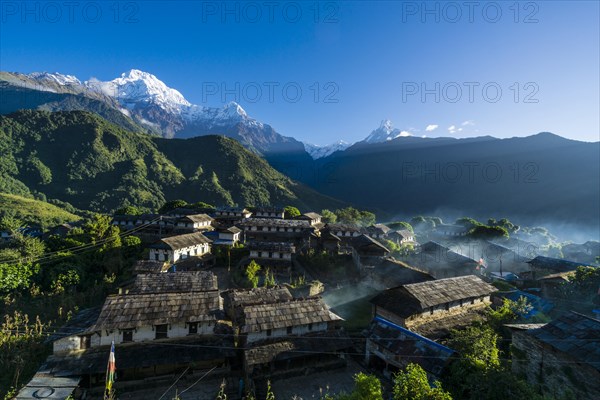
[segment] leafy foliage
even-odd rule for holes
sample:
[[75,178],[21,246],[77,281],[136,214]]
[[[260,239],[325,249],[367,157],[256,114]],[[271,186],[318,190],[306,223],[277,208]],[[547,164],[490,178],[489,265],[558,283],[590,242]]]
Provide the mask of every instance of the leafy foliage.
[[323,209],[321,212],[321,214],[323,222],[328,223],[335,223],[337,220],[337,216],[335,213],[328,209]]
[[288,219],[294,218],[301,215],[301,213],[298,208],[297,208],[293,206],[286,206],[284,209],[284,216],[287,220]]
[[[27,225],[39,224],[42,228],[46,228],[66,222],[73,222],[82,218],[72,212],[81,213],[71,207],[71,211],[67,210],[63,205],[59,206],[53,205],[42,201],[20,196],[15,194],[0,193],[0,216],[16,219],[20,224],[17,228]],[[4,191],[7,188],[3,187]]]
[[412,225],[410,223],[402,221],[395,221],[397,222],[392,222],[387,224],[388,227],[395,230],[407,230],[414,233],[414,229]]
[[254,288],[258,287],[259,278],[258,273],[261,269],[261,267],[255,260],[251,260],[249,264],[247,266],[245,272],[246,279],[250,282],[251,286]]
[[451,395],[443,390],[439,381],[434,382],[433,387],[429,385],[426,372],[417,364],[410,363],[405,369],[394,376],[393,396],[395,400],[452,400]]
[[361,372],[354,376],[354,380],[355,384],[352,393],[345,395],[341,395],[337,398],[340,400],[383,400],[383,391],[379,379],[375,376],[366,374]]
[[338,222],[343,223],[352,224],[356,224],[362,226],[368,226],[374,224],[376,220],[376,216],[372,212],[366,211],[361,211],[356,209],[352,207],[347,207],[342,209],[338,209],[334,212],[336,213]]

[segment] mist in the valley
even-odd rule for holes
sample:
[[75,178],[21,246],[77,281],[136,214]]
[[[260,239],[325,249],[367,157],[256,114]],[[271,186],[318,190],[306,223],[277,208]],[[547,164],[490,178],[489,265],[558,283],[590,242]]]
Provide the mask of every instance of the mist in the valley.
[[[489,218],[499,220],[505,218],[521,228],[514,236],[531,242],[536,240],[528,240],[524,238],[524,228],[530,228],[541,227],[546,229],[555,239],[555,243],[563,243],[567,242],[576,243],[584,243],[588,241],[600,241],[600,221],[592,217],[587,223],[577,223],[562,219],[558,216],[549,214],[548,218],[531,218],[527,217],[502,214],[491,212],[487,215],[474,214],[468,210],[459,210],[440,207],[433,210],[421,213],[419,215],[430,217],[440,217],[445,224],[454,224],[457,219],[464,217],[473,218],[486,225]],[[396,221],[404,221],[408,222],[417,215],[404,215],[400,214],[392,218],[387,222]],[[535,243],[543,247],[544,243]]]

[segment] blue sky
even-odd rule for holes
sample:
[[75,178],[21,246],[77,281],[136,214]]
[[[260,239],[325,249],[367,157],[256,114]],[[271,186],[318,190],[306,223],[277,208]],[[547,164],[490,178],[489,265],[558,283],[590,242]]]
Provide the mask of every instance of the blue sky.
[[600,10],[598,1],[474,2],[472,8],[460,2],[236,2],[80,1],[71,7],[69,2],[40,2],[2,1],[1,5],[0,46],[0,70],[28,73],[38,71],[69,73],[83,80],[93,77],[107,81],[134,67],[151,73],[178,90],[192,103],[214,106],[233,100],[239,102],[250,115],[273,126],[279,133],[322,145],[341,139],[352,142],[363,139],[385,119],[391,119],[396,127],[415,135],[468,137],[487,134],[499,137],[523,136],[547,131],[578,140],[599,141]]

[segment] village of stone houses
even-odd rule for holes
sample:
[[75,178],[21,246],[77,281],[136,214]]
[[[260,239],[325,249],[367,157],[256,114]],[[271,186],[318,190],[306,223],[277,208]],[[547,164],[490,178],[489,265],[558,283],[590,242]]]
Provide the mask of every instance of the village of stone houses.
[[[16,399],[261,399],[449,399],[453,398],[486,399],[597,399],[600,392],[600,321],[597,315],[599,242],[564,245],[560,258],[540,242],[545,232],[522,233],[506,219],[495,224],[510,225],[511,238],[485,239],[474,237],[469,217],[449,224],[438,218],[416,217],[409,223],[376,224],[374,217],[352,221],[344,213],[301,211],[293,207],[195,207],[173,204],[154,214],[121,213],[91,222],[64,223],[43,232],[30,228],[26,233],[50,241],[65,240],[89,229],[111,231],[123,245],[131,240],[139,250],[129,260],[127,279],[110,283],[108,293],[89,291],[100,303],[91,307],[78,306],[51,329],[29,320],[34,339],[19,346],[19,352],[37,345],[31,379],[11,395]],[[67,276],[62,281],[62,291],[70,291]],[[110,238],[96,241],[109,244]],[[25,362],[15,357],[11,363]]]

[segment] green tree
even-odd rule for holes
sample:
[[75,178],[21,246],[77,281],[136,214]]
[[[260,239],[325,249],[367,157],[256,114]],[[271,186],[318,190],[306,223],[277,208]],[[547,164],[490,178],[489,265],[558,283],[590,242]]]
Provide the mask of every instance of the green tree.
[[267,287],[272,287],[276,286],[277,283],[273,273],[268,267],[266,271],[265,270],[264,286]]
[[360,211],[360,214],[359,225],[366,226],[364,227],[369,226],[375,224],[376,220],[376,216],[374,213],[367,211]]
[[484,239],[505,238],[509,239],[509,233],[505,228],[498,226],[492,226],[481,225],[473,227],[470,231],[468,235],[473,238],[480,239]]
[[158,213],[160,214],[164,214],[168,212],[177,208],[187,207],[188,203],[186,201],[178,199],[178,200],[167,201],[163,206],[159,208]]
[[339,396],[339,400],[383,400],[383,393],[380,380],[376,376],[367,374],[361,372],[354,376],[354,386],[353,391],[349,394]]
[[335,223],[337,220],[337,215],[333,212],[328,209],[323,209],[321,212],[323,222],[328,223]]
[[486,325],[473,325],[461,330],[452,330],[448,346],[458,352],[462,358],[467,360],[478,367],[485,369],[496,368],[500,365],[499,352],[497,345],[498,336],[490,326]]
[[249,281],[253,288],[254,288],[258,287],[258,284],[259,280],[258,273],[261,269],[261,267],[255,260],[251,260],[251,262],[247,265],[245,273],[247,280]]
[[23,264],[14,263],[16,264],[0,264],[0,295],[2,295],[27,289],[31,284],[31,278],[36,274],[39,269],[39,266],[35,266],[27,263]]
[[409,230],[409,231],[414,233],[414,229],[412,225],[410,223],[402,221],[398,221],[387,224],[388,227],[395,230]]
[[476,220],[472,218],[468,217],[463,217],[456,220],[455,223],[457,225],[463,226],[469,229],[476,228],[474,227],[482,226],[483,224]]
[[417,364],[410,363],[406,368],[395,375],[393,380],[394,384],[393,389],[394,400],[452,400],[451,395],[442,389],[440,382],[436,381],[433,383],[433,387],[429,385],[426,372]]
[[0,218],[0,230],[8,232],[12,235],[18,232],[21,227],[23,227],[24,223],[13,215],[5,215]]
[[115,214],[122,215],[141,215],[142,211],[137,207],[129,205],[118,209],[115,212]]
[[84,225],[84,229],[92,244],[102,243],[101,251],[102,250],[119,247],[121,244],[120,235],[120,230],[118,227],[111,224],[111,217],[106,215],[96,214]]
[[284,216],[287,220],[288,219],[294,218],[301,215],[299,209],[293,206],[286,206],[284,209]]

